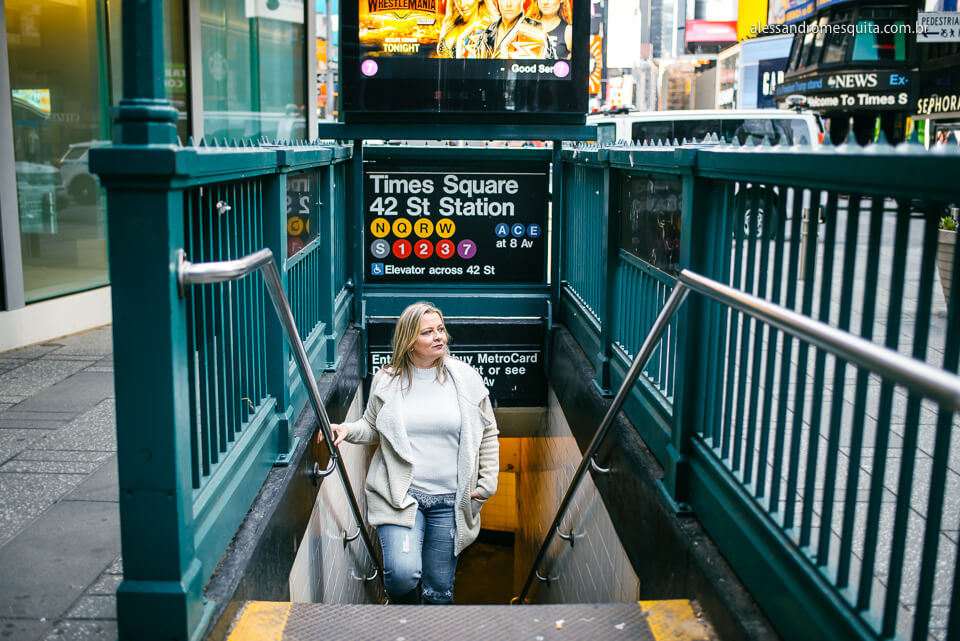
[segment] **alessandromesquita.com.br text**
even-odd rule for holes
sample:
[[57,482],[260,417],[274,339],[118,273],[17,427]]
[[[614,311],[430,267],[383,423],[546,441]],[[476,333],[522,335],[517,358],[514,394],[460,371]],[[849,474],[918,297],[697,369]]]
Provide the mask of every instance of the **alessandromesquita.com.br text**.
[[912,34],[917,32],[915,24],[895,23],[879,24],[864,21],[856,24],[848,23],[826,24],[819,24],[815,22],[803,22],[787,24],[769,24],[761,26],[754,25],[750,27],[751,35],[772,35],[795,34],[848,34],[852,35],[861,34]]

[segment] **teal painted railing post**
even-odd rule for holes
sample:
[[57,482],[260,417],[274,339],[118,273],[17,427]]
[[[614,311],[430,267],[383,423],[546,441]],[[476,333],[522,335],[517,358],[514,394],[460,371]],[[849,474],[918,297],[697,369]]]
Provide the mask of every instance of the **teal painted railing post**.
[[612,396],[611,366],[617,299],[614,280],[617,268],[619,244],[619,190],[611,186],[612,171],[605,153],[600,156],[602,164],[602,183],[596,198],[601,208],[601,252],[599,300],[597,312],[600,323],[600,350],[597,356],[597,373],[594,384],[602,396]]
[[[664,464],[664,488],[678,510],[686,512],[689,488],[688,456],[693,438],[700,430],[708,384],[718,374],[707,369],[707,350],[711,349],[707,306],[705,297],[690,295],[677,314],[677,365],[672,430]],[[716,262],[721,243],[716,240],[722,237],[723,217],[718,215],[724,192],[716,183],[688,175],[683,177],[682,192],[680,268],[710,275],[716,273]]]
[[[552,259],[550,265],[550,298],[553,314],[558,314],[560,301],[561,259],[563,248],[563,236],[562,231],[564,227],[563,188],[564,190],[562,145],[562,141],[554,141],[552,157],[551,216],[550,226],[551,230],[551,253]],[[548,337],[546,354],[549,359],[549,344],[552,337]],[[545,365],[549,374],[549,361]],[[548,327],[548,332],[552,331],[552,327]]]
[[325,270],[321,270],[317,295],[323,310],[323,318],[325,325],[323,356],[326,370],[335,370],[338,364],[337,348],[336,307],[337,288],[336,279],[337,270],[335,262],[339,253],[335,250],[336,216],[343,216],[345,212],[335,212],[336,164],[332,162],[319,170],[320,208],[318,220],[319,227],[318,232],[321,238],[321,254],[327,261]]
[[187,387],[186,307],[179,295],[176,275],[178,251],[184,245],[183,192],[169,188],[176,140],[176,110],[164,97],[162,2],[123,1],[123,97],[115,113],[114,147],[91,150],[91,171],[102,171],[101,178],[108,191],[108,237],[112,292],[120,519],[124,575],[116,599],[118,635],[122,641],[189,640],[201,631],[212,608],[204,605],[201,569],[194,545],[189,429],[189,395]]
[[[363,239],[363,140],[355,140],[352,161],[346,174],[347,189],[346,210],[342,215],[347,223],[347,245],[350,250],[347,256],[347,261],[354,283],[354,305],[353,314],[356,322],[365,329],[364,311],[362,306],[364,277],[363,264],[364,249],[362,245]],[[362,331],[361,347],[363,355],[367,353],[366,332]],[[361,365],[361,377],[367,376],[367,361],[365,358]]]
[[[290,352],[278,317],[269,304],[265,316],[267,367],[268,393],[276,399],[276,409],[279,419],[278,428],[277,461],[284,463],[292,452],[294,441],[293,431],[296,418],[290,396],[288,373],[290,366]],[[273,252],[284,289],[289,294],[289,279],[284,266],[286,254],[286,219],[287,175],[282,169],[286,151],[278,151],[278,173],[265,178],[262,201],[264,226],[263,237],[265,246]]]

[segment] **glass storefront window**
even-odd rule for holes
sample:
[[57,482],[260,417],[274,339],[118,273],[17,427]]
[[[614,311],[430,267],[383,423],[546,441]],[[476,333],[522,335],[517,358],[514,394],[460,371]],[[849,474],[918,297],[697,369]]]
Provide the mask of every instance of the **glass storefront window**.
[[809,53],[813,45],[815,35],[812,29],[809,32],[803,35],[802,48],[799,55],[797,63],[797,68],[803,68],[807,63]]
[[291,140],[306,138],[305,61],[305,8],[302,0],[202,0],[199,5],[203,75],[204,134],[206,138]]
[[[846,54],[852,35],[846,30],[837,30],[831,32],[826,38],[822,60],[823,64],[839,63],[844,61]],[[832,21],[836,25],[844,25],[850,23],[851,15],[847,10],[836,13]]]
[[820,59],[820,54],[824,41],[828,22],[828,18],[826,16],[819,18],[819,21],[814,23],[817,27],[816,33],[811,44],[805,53],[805,57],[804,66],[810,66],[818,64]]
[[799,60],[800,62],[803,48],[804,36],[798,34],[793,41],[787,70],[793,71],[799,68]]
[[103,90],[107,85],[104,5],[93,0],[41,3],[22,0],[6,0],[4,7],[7,29],[13,123],[15,167],[25,299],[31,302],[106,285],[108,281],[104,200],[96,177],[88,173],[87,150],[109,140],[109,94]]

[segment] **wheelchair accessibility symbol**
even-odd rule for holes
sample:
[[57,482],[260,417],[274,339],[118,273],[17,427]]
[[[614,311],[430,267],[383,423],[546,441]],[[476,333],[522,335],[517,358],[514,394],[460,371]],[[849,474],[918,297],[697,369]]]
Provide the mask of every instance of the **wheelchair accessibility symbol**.
[[371,275],[375,276],[384,275],[384,263],[371,263]]

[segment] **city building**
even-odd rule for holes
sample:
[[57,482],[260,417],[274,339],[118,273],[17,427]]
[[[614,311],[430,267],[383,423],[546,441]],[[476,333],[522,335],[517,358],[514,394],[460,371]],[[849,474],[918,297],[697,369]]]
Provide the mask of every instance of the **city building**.
[[[106,205],[97,178],[88,172],[88,149],[109,144],[113,134],[110,111],[120,100],[122,65],[120,50],[121,3],[92,0],[43,3],[7,0],[0,18],[0,93],[10,98],[0,103],[0,351],[111,322],[106,233]],[[200,0],[196,2],[165,1],[165,83],[167,95],[179,112],[177,131],[181,144],[193,140],[307,139],[319,120],[334,117],[336,90],[336,63],[327,64],[328,52],[336,52],[337,3],[311,2],[300,0]],[[305,73],[316,67],[317,75]]]

